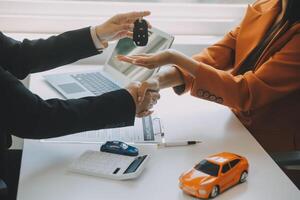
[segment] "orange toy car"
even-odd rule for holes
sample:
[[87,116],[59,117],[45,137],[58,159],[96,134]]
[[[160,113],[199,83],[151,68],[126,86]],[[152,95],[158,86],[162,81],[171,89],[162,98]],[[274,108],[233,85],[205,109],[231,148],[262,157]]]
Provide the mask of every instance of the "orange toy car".
[[246,158],[232,153],[224,152],[209,157],[203,160],[192,168],[192,169],[182,174],[179,179],[179,187],[185,192],[193,196],[200,198],[212,198],[216,197],[219,193],[234,185],[238,183],[242,183],[246,181],[248,174],[249,165]]

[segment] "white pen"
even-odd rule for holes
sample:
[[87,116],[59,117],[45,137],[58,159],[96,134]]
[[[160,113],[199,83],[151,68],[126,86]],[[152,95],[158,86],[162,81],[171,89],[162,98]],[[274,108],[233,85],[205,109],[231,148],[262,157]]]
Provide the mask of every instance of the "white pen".
[[170,147],[183,146],[194,145],[198,143],[201,143],[201,141],[175,141],[173,142],[166,142],[160,143],[159,142],[158,147]]

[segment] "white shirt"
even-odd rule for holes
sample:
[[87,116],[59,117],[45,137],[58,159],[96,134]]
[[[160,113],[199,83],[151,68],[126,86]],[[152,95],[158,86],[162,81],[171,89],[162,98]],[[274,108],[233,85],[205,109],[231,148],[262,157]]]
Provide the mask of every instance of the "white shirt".
[[102,42],[98,37],[96,33],[96,27],[94,26],[93,25],[90,29],[90,33],[94,44],[96,48],[98,51],[103,51],[101,50],[105,49],[105,47]]

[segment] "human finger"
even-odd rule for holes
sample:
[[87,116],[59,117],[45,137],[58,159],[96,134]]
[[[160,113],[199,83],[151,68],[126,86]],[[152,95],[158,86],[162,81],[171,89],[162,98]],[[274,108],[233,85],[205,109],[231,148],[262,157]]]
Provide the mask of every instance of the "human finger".
[[122,31],[120,32],[112,38],[112,40],[123,39],[121,38],[127,37],[127,35],[128,31]]
[[132,62],[133,60],[145,58],[150,57],[153,55],[151,54],[139,54],[135,55],[126,55],[128,56],[122,55],[117,55],[117,58],[122,61],[124,60],[125,62],[128,61]]
[[145,117],[150,115],[155,111],[150,111],[148,110],[137,114],[136,116],[139,118]]
[[126,36],[129,38],[133,38],[133,32],[132,31],[128,31]]
[[117,55],[116,58],[120,61],[121,61],[133,64],[134,58],[132,58],[128,56],[121,55]]
[[149,11],[144,11],[138,12],[134,11],[134,12],[125,13],[119,14],[119,18],[121,22],[131,23],[140,18],[142,18],[150,15],[152,13]]
[[[147,60],[146,62],[142,61],[142,63],[139,59],[129,56],[118,55],[118,56],[115,57],[120,61],[125,62],[126,62],[131,64],[141,66],[139,67],[144,67],[150,69],[152,69],[156,67],[156,66],[150,63],[151,64],[147,64]],[[141,57],[140,59],[142,59]]]
[[152,91],[156,93],[158,92],[159,88],[157,88],[157,86],[152,82],[145,81],[144,83],[143,81],[138,89],[137,93],[138,95],[138,102],[143,102],[146,95],[147,94],[151,96],[152,98],[152,93],[147,91]]
[[133,24],[121,24],[119,25],[115,25],[113,28],[113,32],[128,31],[133,31]]
[[[155,91],[156,92],[151,92],[152,94],[152,101],[158,102],[156,101],[160,99],[160,94],[159,93]],[[155,102],[154,105],[156,104]]]

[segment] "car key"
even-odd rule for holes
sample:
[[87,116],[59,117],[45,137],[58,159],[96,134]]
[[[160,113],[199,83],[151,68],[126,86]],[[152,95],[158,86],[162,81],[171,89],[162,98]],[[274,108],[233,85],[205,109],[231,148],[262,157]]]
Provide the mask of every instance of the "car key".
[[148,25],[146,20],[142,19],[139,19],[134,22],[133,37],[133,39],[134,43],[138,46],[146,46],[148,42]]

